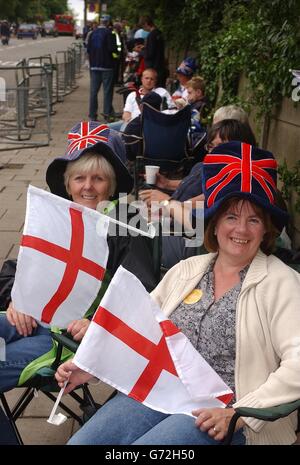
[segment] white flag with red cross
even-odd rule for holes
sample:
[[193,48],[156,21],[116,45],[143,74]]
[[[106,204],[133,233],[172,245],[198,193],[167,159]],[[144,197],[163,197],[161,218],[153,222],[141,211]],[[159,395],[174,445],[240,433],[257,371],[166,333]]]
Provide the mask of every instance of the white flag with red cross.
[[75,355],[74,362],[77,366],[151,408],[167,413],[182,413],[190,415],[193,409],[204,407],[225,407],[232,397],[232,392],[229,388],[196,350],[185,336],[170,320],[166,318],[138,279],[132,274],[120,266],[112,280]]
[[12,291],[12,300],[14,308],[43,322],[65,328],[72,320],[82,318],[95,299],[100,289],[105,272],[108,255],[107,237],[108,225],[108,218],[96,211],[67,200],[35,187],[29,186],[27,196],[27,205],[24,229],[19,251],[15,281]]

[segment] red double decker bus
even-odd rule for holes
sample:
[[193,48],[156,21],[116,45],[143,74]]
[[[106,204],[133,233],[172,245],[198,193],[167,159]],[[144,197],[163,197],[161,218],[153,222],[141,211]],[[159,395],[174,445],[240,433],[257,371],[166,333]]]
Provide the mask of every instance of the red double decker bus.
[[55,24],[57,31],[59,35],[74,35],[75,29],[75,23],[73,17],[69,15],[55,15]]

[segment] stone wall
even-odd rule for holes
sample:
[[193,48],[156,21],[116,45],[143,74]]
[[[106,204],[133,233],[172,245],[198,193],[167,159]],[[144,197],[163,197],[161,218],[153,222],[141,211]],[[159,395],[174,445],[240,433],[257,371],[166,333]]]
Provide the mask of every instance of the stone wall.
[[[298,160],[300,160],[300,102],[296,103],[290,98],[283,98],[281,107],[266,118],[265,121],[257,121],[254,111],[250,116],[250,121],[260,146],[272,152],[279,163],[286,159],[289,168],[293,168]],[[289,232],[292,237],[293,247],[300,248],[300,213],[295,211],[294,205],[295,201],[295,195],[288,207],[292,217],[292,226]],[[246,77],[242,76],[240,81],[239,90],[239,95],[244,98],[249,96],[246,91],[247,83]],[[291,84],[291,96],[293,88]]]

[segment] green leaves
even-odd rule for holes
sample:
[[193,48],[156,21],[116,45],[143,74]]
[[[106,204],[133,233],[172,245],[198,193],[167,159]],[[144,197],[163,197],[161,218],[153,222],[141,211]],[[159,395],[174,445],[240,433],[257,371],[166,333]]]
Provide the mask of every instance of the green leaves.
[[300,160],[295,164],[293,168],[288,168],[286,160],[278,166],[278,172],[279,178],[282,182],[282,187],[281,191],[284,199],[289,201],[293,191],[296,196],[295,210],[300,213]]
[[0,5],[1,19],[7,19],[11,21],[39,21],[50,18],[51,15],[63,13],[68,10],[67,0],[12,0],[8,1],[6,0],[0,0]]

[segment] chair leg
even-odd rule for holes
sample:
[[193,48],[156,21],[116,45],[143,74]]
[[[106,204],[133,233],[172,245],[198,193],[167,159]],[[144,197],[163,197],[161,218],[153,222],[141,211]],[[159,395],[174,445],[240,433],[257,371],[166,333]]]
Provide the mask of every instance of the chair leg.
[[34,388],[32,388],[28,387],[25,392],[21,395],[15,406],[13,407],[12,412],[12,413],[14,420],[17,420],[31,401],[34,396]]
[[15,422],[11,411],[9,406],[3,393],[0,393],[0,396],[3,407],[6,415],[13,429],[18,442],[21,445],[23,445],[23,443],[22,439]]

